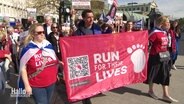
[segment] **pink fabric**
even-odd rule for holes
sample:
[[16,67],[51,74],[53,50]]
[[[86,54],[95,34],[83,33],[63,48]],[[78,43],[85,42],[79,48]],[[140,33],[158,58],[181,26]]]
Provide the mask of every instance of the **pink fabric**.
[[171,44],[172,52],[175,53],[176,51],[176,35],[175,35],[173,30],[170,29],[168,32],[171,34]]
[[147,70],[148,48],[148,31],[138,31],[136,32],[123,33],[100,35],[88,35],[84,36],[66,37],[60,39],[60,44],[62,52],[61,51],[64,64],[64,69],[65,81],[67,90],[67,94],[70,101],[75,101],[87,98],[95,95],[99,93],[123,86],[136,83],[141,83],[146,80],[147,74]]

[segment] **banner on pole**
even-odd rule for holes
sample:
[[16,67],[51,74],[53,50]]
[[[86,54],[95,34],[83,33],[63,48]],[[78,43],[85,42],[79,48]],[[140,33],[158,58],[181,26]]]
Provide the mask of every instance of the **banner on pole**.
[[107,14],[107,17],[113,19],[115,17],[117,9],[117,0],[113,0],[113,2],[109,11]]
[[137,31],[139,32],[124,33],[101,35],[79,36],[69,37],[65,37],[60,39],[60,44],[62,52],[62,56],[64,64],[64,69],[65,81],[67,89],[68,99],[71,101],[75,101],[87,98],[95,95],[99,93],[123,86],[135,83],[140,83],[146,80],[147,72],[148,47],[148,31]]
[[90,0],[72,0],[72,8],[75,9],[91,9],[91,4]]

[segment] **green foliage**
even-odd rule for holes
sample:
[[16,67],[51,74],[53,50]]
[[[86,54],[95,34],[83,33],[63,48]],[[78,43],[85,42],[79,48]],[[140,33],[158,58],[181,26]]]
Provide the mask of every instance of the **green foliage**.
[[[37,14],[39,15],[43,15],[49,13],[59,14],[57,13],[59,12],[58,9],[60,5],[60,0],[29,0],[29,2],[27,1],[28,2],[27,5],[28,3],[27,7],[32,8],[36,8],[37,10]],[[91,0],[91,7],[94,13],[95,17],[96,18],[100,17],[99,16],[105,8],[105,5],[103,0],[99,1],[101,0]],[[72,5],[72,1],[71,3],[72,0],[64,0],[65,5],[66,7],[70,7]],[[63,6],[62,2],[61,5]]]
[[39,15],[43,15],[48,13],[51,14],[49,13],[57,14],[59,11],[58,10],[60,2],[60,0],[27,0],[27,8],[36,8],[38,16]]
[[105,6],[104,2],[95,0],[92,0],[91,3],[91,7],[94,13],[95,17],[95,18],[99,18],[100,14],[101,14],[105,7]]

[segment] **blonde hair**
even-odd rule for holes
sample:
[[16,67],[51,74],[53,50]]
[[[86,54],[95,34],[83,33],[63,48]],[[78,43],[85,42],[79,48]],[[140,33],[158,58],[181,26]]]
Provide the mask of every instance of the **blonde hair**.
[[0,42],[2,42],[4,37],[8,36],[7,35],[5,31],[4,30],[0,30]]
[[27,45],[30,41],[34,39],[35,31],[38,26],[42,26],[42,24],[38,23],[34,23],[36,24],[32,24],[29,29],[28,32],[28,34],[25,39],[23,43],[25,44],[23,45]]
[[169,17],[167,16],[161,16],[156,19],[156,23],[157,25],[161,25],[169,19]]

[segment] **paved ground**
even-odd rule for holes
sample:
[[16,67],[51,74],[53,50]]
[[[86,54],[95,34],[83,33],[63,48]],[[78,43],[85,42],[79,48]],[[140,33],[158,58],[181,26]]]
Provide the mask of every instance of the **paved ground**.
[[[92,100],[92,104],[167,104],[169,103],[161,100],[155,100],[151,98],[147,95],[148,87],[146,84],[141,84],[143,83],[139,84],[136,84],[118,88],[102,94],[94,97],[90,100]],[[179,103],[176,104],[184,104],[184,88],[183,90],[184,82],[184,38],[182,38],[180,42],[180,50],[178,59],[176,63],[176,65],[178,68],[178,70],[172,70],[171,73],[172,73],[171,80],[171,84],[169,88],[170,94],[173,97],[179,100]],[[7,85],[6,92],[4,95],[0,95],[0,104],[15,104],[15,98],[10,97],[11,88],[16,86],[16,81],[17,77],[15,74],[11,74],[11,80],[9,84]],[[65,87],[63,84],[59,84],[61,85],[57,86],[53,99],[53,103],[51,104],[70,104],[67,100],[65,89]],[[155,85],[155,91],[156,95],[161,98],[162,96],[162,89],[161,85]],[[19,103],[22,104],[34,104],[32,98],[25,98]],[[81,102],[77,102],[73,104],[81,104]]]

